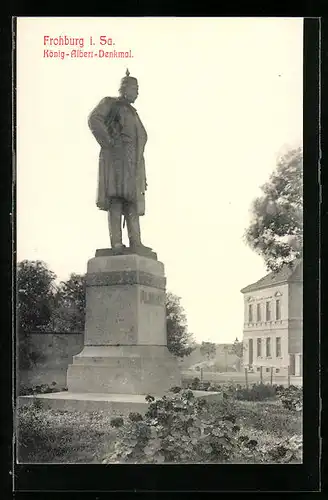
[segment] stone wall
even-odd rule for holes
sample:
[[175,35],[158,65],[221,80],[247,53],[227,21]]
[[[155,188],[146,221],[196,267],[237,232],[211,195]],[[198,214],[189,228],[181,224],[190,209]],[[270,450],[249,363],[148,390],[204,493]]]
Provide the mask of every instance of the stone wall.
[[[56,382],[56,387],[61,388],[66,387],[66,380],[68,365],[72,363],[73,356],[82,351],[84,342],[84,336],[83,332],[77,333],[51,333],[28,333],[27,336],[31,351],[36,354],[37,360],[29,369],[20,370],[17,377],[20,384],[29,387],[33,387],[37,385],[46,384],[51,385],[52,382]],[[184,358],[180,363],[181,369],[187,369],[192,365],[207,360],[201,355],[199,345],[195,350],[191,355]],[[226,359],[229,366],[236,363],[237,357],[228,353],[226,358],[223,348],[227,345],[223,344],[217,346],[215,361],[220,363],[225,366]],[[199,372],[196,372],[196,376],[199,376]]]
[[66,387],[66,377],[68,365],[72,362],[73,356],[77,354],[82,350],[84,342],[84,337],[83,333],[69,333],[51,332],[49,333],[30,333],[24,334],[28,337],[29,351],[35,358],[35,363],[30,363],[29,368],[19,370],[18,377],[19,384],[31,387],[36,385],[56,383],[59,388]]

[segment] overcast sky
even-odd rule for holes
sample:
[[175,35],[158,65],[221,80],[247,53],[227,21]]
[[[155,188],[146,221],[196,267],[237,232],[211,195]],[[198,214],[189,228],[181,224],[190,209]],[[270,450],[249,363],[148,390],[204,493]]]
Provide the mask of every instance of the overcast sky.
[[[302,123],[303,19],[293,18],[18,18],[17,59],[17,254],[18,259],[43,260],[63,280],[71,273],[85,273],[88,259],[93,257],[97,248],[109,247],[107,215],[95,206],[97,181],[99,146],[87,126],[87,115],[103,96],[117,96],[120,80],[127,68],[139,81],[139,97],[135,105],[148,133],[145,155],[148,183],[146,214],[141,220],[143,242],[154,249],[165,266],[168,290],[180,296],[187,315],[190,330],[198,341],[229,342],[242,337],[243,319],[243,300],[239,289],[267,274],[262,259],[245,246],[242,237],[250,219],[250,204],[275,167],[277,155],[282,149],[302,145]],[[44,45],[44,36],[55,37],[63,36],[85,38],[84,51],[104,49],[97,43],[101,35],[111,38],[116,43],[105,50],[131,51],[134,57],[130,59],[84,58],[43,58],[44,49],[59,49]],[[88,44],[90,35],[97,44],[90,48]]]

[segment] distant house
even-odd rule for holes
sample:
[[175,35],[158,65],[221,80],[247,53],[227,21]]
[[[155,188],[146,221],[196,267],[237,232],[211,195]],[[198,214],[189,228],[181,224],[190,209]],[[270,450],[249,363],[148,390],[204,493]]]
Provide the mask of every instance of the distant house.
[[207,368],[206,367],[216,366],[217,368],[221,367],[221,371],[230,370],[235,364],[238,371],[238,363],[239,361],[237,356],[231,352],[233,344],[216,344],[216,352],[214,356],[209,361],[201,352],[201,346],[198,344],[195,349],[190,355],[185,357],[181,360],[180,365],[182,369],[196,369],[196,366]]
[[289,366],[291,375],[302,376],[302,366],[303,310],[303,264],[301,260],[296,260],[291,267],[286,265],[277,273],[272,272],[263,278],[241,290],[244,296],[244,325],[243,332],[244,354],[244,366],[259,372],[261,366],[268,371],[274,366],[275,373],[286,374]]

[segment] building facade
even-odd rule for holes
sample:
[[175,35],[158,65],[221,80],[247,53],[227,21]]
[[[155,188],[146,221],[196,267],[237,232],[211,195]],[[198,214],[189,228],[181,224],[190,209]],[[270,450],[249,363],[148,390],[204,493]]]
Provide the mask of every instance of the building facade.
[[258,371],[262,370],[270,371],[273,367],[275,374],[287,375],[289,369],[289,375],[302,376],[303,356],[302,340],[303,336],[303,261],[296,261],[292,267],[285,266],[277,273],[271,273],[258,281],[242,289],[244,300],[244,320],[243,335],[244,353],[243,357],[244,365],[251,371]]

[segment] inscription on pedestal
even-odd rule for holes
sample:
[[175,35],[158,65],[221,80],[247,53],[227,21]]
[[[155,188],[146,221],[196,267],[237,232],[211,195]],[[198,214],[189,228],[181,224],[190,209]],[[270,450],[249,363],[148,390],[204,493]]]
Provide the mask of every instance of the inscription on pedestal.
[[128,285],[132,285],[136,284],[155,288],[165,290],[166,282],[166,277],[158,276],[146,272],[134,270],[128,271],[119,271],[91,273],[87,273],[86,278],[86,283],[88,287],[97,286],[105,286]]
[[158,306],[164,306],[164,294],[159,294],[155,292],[149,292],[141,289],[140,298],[141,303]]

